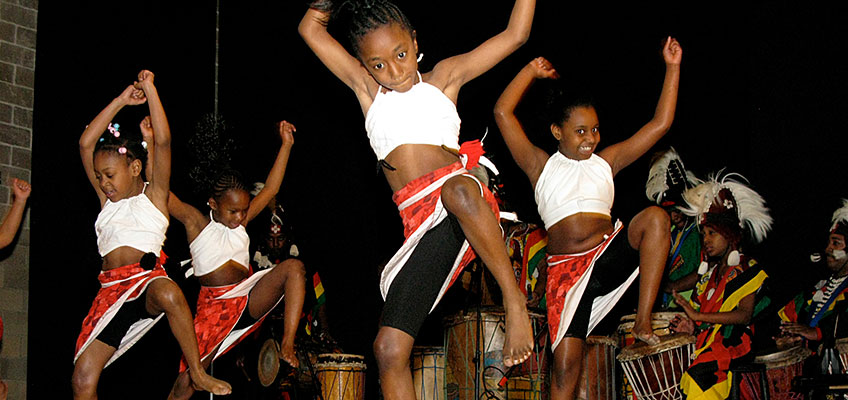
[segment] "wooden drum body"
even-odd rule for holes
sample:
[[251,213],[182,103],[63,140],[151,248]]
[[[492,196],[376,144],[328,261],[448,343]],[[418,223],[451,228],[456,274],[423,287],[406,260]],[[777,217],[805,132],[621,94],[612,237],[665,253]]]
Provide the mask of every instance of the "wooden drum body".
[[651,346],[643,342],[636,343],[623,349],[617,358],[621,365],[637,399],[683,399],[683,394],[679,387],[679,382],[691,363],[691,355],[694,350],[695,337],[684,333],[677,333],[661,337],[661,343]]
[[463,400],[483,399],[541,399],[547,397],[548,372],[547,359],[549,340],[547,334],[538,335],[545,328],[545,319],[543,315],[530,312],[534,336],[539,338],[535,351],[528,360],[516,367],[503,387],[499,385],[509,368],[504,366],[502,353],[505,337],[505,314],[502,308],[486,307],[480,310],[479,314],[474,310],[460,313],[445,319],[445,343],[447,386],[447,398]]
[[326,353],[318,355],[318,360],[315,366],[317,379],[321,385],[321,392],[325,400],[364,400],[364,394],[365,372],[366,368],[363,356],[350,354]]
[[410,363],[417,400],[445,400],[445,381],[446,377],[445,364],[445,352],[443,347],[431,347],[417,346],[413,348]]
[[[801,346],[797,346],[792,348],[767,354],[760,355],[754,358],[754,363],[766,366],[766,372],[771,399],[776,400],[802,399],[804,397],[801,393],[791,392],[792,378],[803,375],[803,363],[813,352]],[[751,385],[752,388],[758,385]]]
[[584,355],[577,395],[579,400],[610,400],[615,399],[618,388],[616,384],[615,361],[615,355],[618,345],[617,339],[612,337],[598,336],[588,336],[586,340],[586,344],[584,348]]

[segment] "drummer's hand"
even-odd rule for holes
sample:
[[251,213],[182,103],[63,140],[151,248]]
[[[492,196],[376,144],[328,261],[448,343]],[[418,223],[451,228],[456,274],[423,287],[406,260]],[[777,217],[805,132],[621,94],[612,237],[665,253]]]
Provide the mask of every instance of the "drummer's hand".
[[681,332],[691,334],[693,334],[694,330],[694,323],[691,319],[684,317],[681,315],[676,315],[670,322],[670,327],[672,331],[677,332]]
[[794,323],[783,323],[780,328],[783,333],[800,336],[806,339],[814,341],[819,340],[818,336],[818,332],[816,328],[800,324]]
[[676,290],[672,292],[676,305],[677,303],[692,321],[699,321],[699,312],[696,311],[685,298],[683,298]]

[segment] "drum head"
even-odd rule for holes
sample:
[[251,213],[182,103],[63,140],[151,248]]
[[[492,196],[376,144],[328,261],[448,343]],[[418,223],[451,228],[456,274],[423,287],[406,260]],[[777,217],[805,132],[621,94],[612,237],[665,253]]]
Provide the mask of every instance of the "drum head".
[[624,362],[663,352],[672,349],[695,343],[696,339],[694,336],[682,332],[660,337],[660,343],[653,346],[641,341],[635,343],[624,348],[617,357],[618,361]]
[[754,360],[754,363],[763,364],[769,369],[781,368],[799,363],[809,357],[812,353],[812,351],[802,346],[797,346],[792,348],[780,351],[773,351],[768,353],[757,355]]
[[257,367],[258,378],[262,386],[269,387],[276,380],[280,367],[280,363],[276,341],[272,338],[268,338],[262,345],[259,351]]

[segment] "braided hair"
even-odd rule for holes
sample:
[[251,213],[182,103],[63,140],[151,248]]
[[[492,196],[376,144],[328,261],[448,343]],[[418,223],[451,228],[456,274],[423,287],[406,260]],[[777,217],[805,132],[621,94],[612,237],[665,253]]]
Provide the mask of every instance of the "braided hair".
[[132,130],[121,131],[121,124],[114,123],[110,123],[107,129],[100,137],[95,145],[93,153],[95,155],[100,152],[118,154],[126,157],[128,164],[135,160],[140,160],[143,172],[147,162],[147,151],[142,139],[140,132]]
[[193,135],[189,140],[189,145],[192,150],[193,165],[188,175],[195,184],[194,188],[197,194],[205,196],[207,195],[217,200],[229,190],[242,190],[247,191],[247,186],[241,174],[231,167],[232,155],[235,150],[235,141],[229,134],[230,128],[221,117],[213,114],[207,114],[197,124]]
[[403,12],[394,4],[386,0],[349,0],[341,4],[334,17],[347,22],[347,35],[352,53],[358,55],[360,48],[361,39],[367,34],[383,26],[395,23],[407,31],[414,38],[414,28]]

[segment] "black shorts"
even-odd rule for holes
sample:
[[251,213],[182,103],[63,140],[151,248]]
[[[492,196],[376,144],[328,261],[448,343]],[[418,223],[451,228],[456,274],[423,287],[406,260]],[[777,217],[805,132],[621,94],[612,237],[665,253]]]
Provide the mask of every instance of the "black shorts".
[[589,281],[567,330],[564,336],[584,339],[589,335],[588,328],[593,302],[597,298],[613,291],[625,282],[639,265],[639,251],[630,247],[626,226],[617,235],[605,250],[601,257],[595,263]]
[[108,345],[117,349],[120,345],[122,339],[133,324],[140,320],[155,317],[146,311],[146,299],[147,291],[146,289],[135,299],[124,303],[112,319],[96,338],[98,340]]
[[456,218],[452,214],[432,229],[425,233],[408,259],[392,282],[385,300],[380,325],[391,327],[404,331],[414,338],[417,336],[418,332],[436,300],[445,281],[448,277],[465,240],[465,236]]

